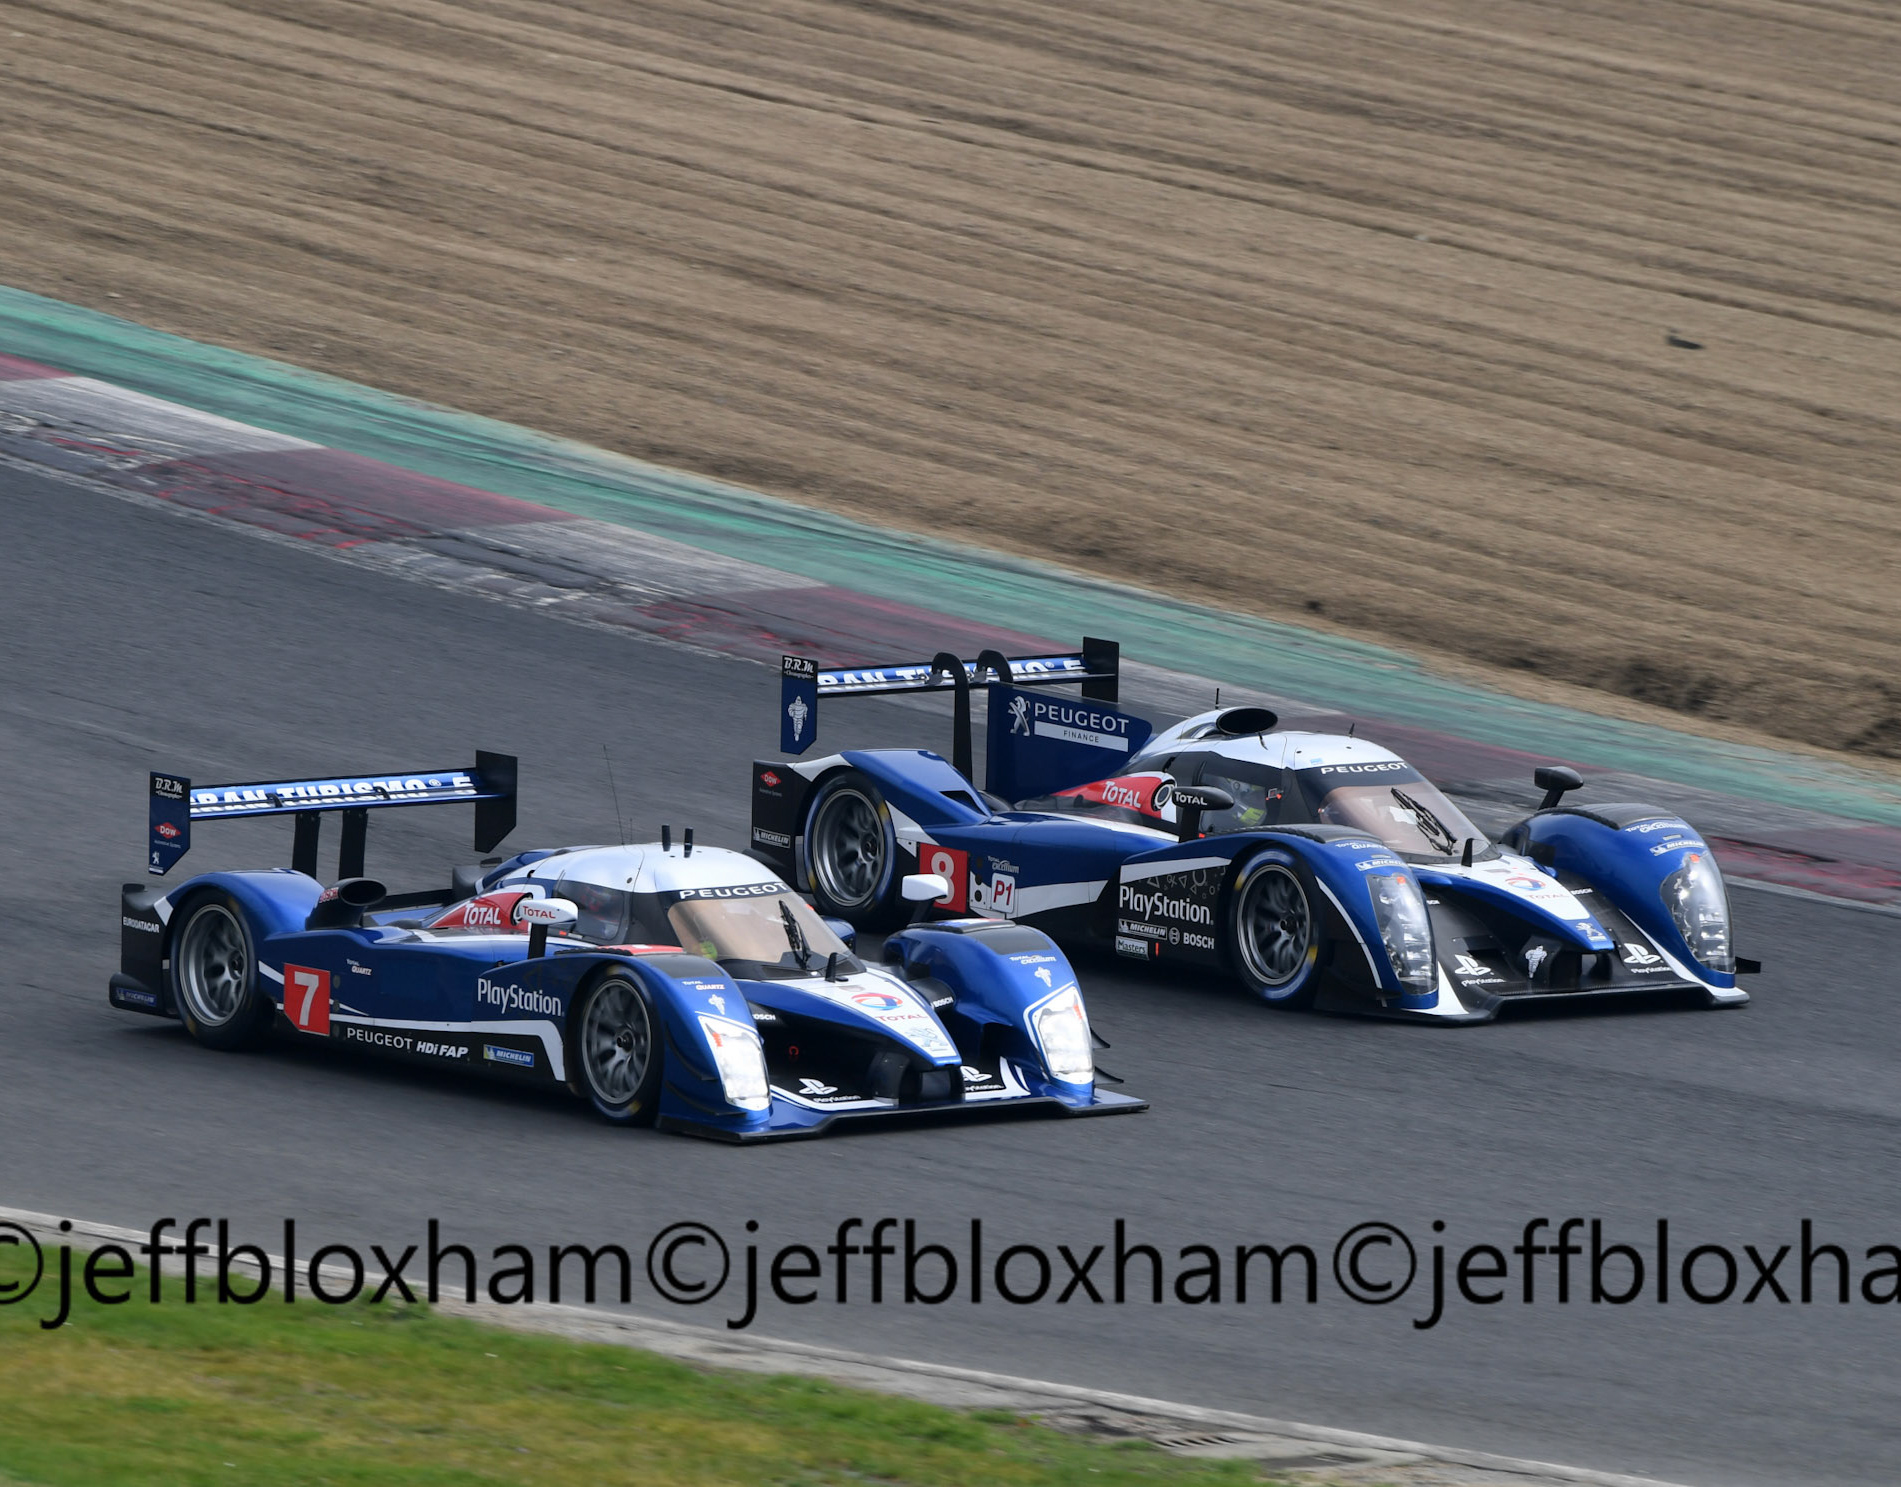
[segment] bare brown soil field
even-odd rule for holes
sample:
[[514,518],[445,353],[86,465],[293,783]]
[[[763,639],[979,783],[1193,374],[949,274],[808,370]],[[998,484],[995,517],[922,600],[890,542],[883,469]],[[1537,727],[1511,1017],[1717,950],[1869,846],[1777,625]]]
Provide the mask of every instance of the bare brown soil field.
[[572,0],[0,0],[0,281],[899,526],[963,537],[1214,601],[1835,748],[1901,757],[1901,9],[1884,0],[1321,0]]

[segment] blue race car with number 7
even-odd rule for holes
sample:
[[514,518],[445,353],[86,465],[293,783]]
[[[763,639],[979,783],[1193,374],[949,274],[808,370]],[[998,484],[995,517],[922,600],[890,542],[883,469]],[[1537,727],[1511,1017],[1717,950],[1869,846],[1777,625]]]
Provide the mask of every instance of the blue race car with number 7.
[[[1212,710],[1160,731],[1115,706],[1120,657],[1114,644],[1087,639],[1079,653],[1008,658],[989,650],[973,661],[942,652],[931,661],[827,670],[804,658],[784,658],[781,751],[797,755],[816,739],[821,705],[834,698],[950,689],[958,708],[951,761],[927,750],[852,750],[816,758],[754,764],[752,848],[829,913],[868,929],[895,922],[898,882],[919,869],[953,883],[937,910],[1004,920],[1165,968],[1228,974],[1269,1003],[1443,1023],[1485,1022],[1507,1006],[1675,993],[1714,1007],[1746,1003],[1735,976],[1759,967],[1734,955],[1725,886],[1709,846],[1674,813],[1634,804],[1563,805],[1583,780],[1567,767],[1537,770],[1544,805],[1494,841],[1399,755],[1363,738],[1280,730],[1274,713],[1255,706]],[[986,789],[974,784],[969,728],[971,688],[988,684]],[[1077,684],[1081,699],[1051,698],[1043,687]]]
[[[292,1035],[574,1092],[606,1119],[740,1142],[813,1135],[836,1123],[1012,1109],[1079,1115],[1143,1110],[1143,1102],[1096,1088],[1093,1034],[1073,971],[1045,934],[987,920],[913,927],[886,944],[887,965],[860,962],[848,923],[826,921],[754,857],[663,836],[659,843],[531,850],[452,869],[446,886],[395,895],[363,875],[368,813],[379,808],[474,802],[477,852],[491,851],[514,826],[516,760],[483,752],[470,768],[204,787],[169,773],[151,775],[149,871],[162,875],[189,849],[193,827],[212,820],[291,815],[296,821],[292,867],[202,874],[169,889],[128,883],[121,894],[122,958],[109,998],[120,1009],[180,1019],[196,1041],[220,1051],[254,1047],[279,1027]],[[331,811],[343,817],[336,879],[318,878],[320,824]],[[925,877],[896,890],[922,903],[949,886]]]

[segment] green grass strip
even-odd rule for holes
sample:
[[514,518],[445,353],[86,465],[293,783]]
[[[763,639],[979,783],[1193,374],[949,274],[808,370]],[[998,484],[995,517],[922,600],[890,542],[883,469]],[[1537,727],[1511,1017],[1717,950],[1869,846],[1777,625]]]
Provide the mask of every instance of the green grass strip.
[[660,534],[726,555],[753,560],[876,596],[1066,641],[1085,632],[1119,639],[1130,658],[1292,697],[1361,717],[1384,718],[1530,752],[1874,823],[1901,826],[1901,784],[1853,765],[1703,737],[1508,696],[1435,674],[1403,652],[1096,580],[1045,563],[886,530],[511,425],[411,400],[296,367],[168,335],[115,317],[0,286],[0,350],[422,473]]
[[[369,1487],[473,1487],[515,1483],[546,1487],[739,1487],[883,1484],[952,1487],[980,1481],[995,1487],[1211,1487],[1261,1481],[1251,1465],[1175,1459],[1143,1443],[1097,1443],[999,1413],[970,1414],[800,1378],[705,1371],[643,1352],[490,1328],[415,1306],[184,1305],[179,1278],[166,1279],[167,1301],[148,1305],[140,1278],[129,1303],[106,1308],[82,1299],[64,1330],[40,1331],[51,1273],[39,1297],[0,1311],[0,1483],[10,1487]],[[13,1250],[0,1250],[0,1283],[31,1275]]]

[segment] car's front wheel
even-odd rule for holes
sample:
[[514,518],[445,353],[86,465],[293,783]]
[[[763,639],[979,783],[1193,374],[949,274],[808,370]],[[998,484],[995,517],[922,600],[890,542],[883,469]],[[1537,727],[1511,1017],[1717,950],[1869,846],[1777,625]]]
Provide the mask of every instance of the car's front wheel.
[[174,1004],[191,1035],[204,1046],[222,1051],[236,1051],[257,1045],[268,1033],[276,1007],[259,989],[258,969],[251,938],[239,905],[222,894],[199,897],[185,905],[182,922],[173,941],[169,974]]
[[650,1124],[656,1116],[664,1055],[658,1022],[647,990],[628,976],[611,973],[594,984],[582,997],[574,1023],[572,1054],[575,1063],[575,1087],[605,1119],[622,1124]]
[[821,914],[847,920],[861,929],[887,928],[902,918],[897,873],[898,848],[891,814],[875,784],[858,770],[848,770],[829,779],[818,791],[806,826],[805,847],[812,895]]
[[1230,895],[1228,921],[1230,957],[1237,976],[1257,996],[1276,1005],[1305,1006],[1311,1004],[1322,969],[1323,945],[1320,919],[1308,877],[1296,861],[1279,852],[1260,855],[1244,867]]

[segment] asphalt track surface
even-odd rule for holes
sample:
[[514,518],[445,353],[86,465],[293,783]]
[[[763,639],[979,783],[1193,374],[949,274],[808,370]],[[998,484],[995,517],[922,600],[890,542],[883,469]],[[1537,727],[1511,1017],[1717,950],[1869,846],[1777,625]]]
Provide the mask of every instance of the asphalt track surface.
[[[742,841],[746,761],[770,745],[775,679],[766,671],[404,582],[78,487],[0,467],[0,586],[8,617],[0,717],[7,851],[0,867],[0,1201],[139,1227],[161,1214],[225,1216],[270,1243],[288,1214],[311,1236],[395,1248],[421,1240],[428,1218],[470,1245],[622,1242],[637,1254],[669,1222],[703,1219],[741,1242],[826,1244],[841,1218],[915,1217],[922,1238],[961,1242],[975,1216],[989,1243],[1111,1244],[1115,1219],[1157,1246],[1306,1241],[1322,1255],[1356,1223],[1390,1220],[1421,1244],[1515,1243],[1527,1218],[1602,1217],[1610,1238],[1647,1242],[1659,1215],[1689,1244],[1798,1244],[1803,1217],[1853,1252],[1901,1239],[1894,1165],[1901,1119],[1892,918],[1738,890],[1741,948],[1769,963],[1747,1010],[1552,1016],[1449,1031],[1268,1012],[1226,988],[1182,986],[1090,963],[1083,979],[1111,1067],[1155,1105],[1145,1116],[902,1129],[747,1151],[600,1126],[571,1102],[290,1045],[239,1058],[200,1051],[177,1027],[110,1011],[103,990],[117,957],[116,889],[141,868],[146,769],[162,765],[208,780],[461,763],[475,745],[520,753],[525,783],[517,845],[612,839],[616,829],[601,753],[609,745],[632,830],[693,824],[710,843]],[[1420,1332],[1421,1292],[1383,1309],[1350,1304],[1323,1272],[1319,1305],[1213,1304],[869,1304],[859,1259],[847,1305],[765,1303],[760,1332],[1699,1484],[1892,1483],[1901,1460],[1897,1308],[1832,1304],[1555,1303],[1552,1261],[1541,1261],[1536,1303],[1467,1306]],[[433,881],[467,854],[466,811],[389,813],[372,826],[370,871],[402,887]],[[287,861],[288,825],[205,829],[188,869]],[[853,723],[863,743],[935,741],[936,725],[912,709],[866,701]],[[666,1305],[636,1281],[637,1307],[711,1324],[737,1313],[724,1296],[697,1313]]]

